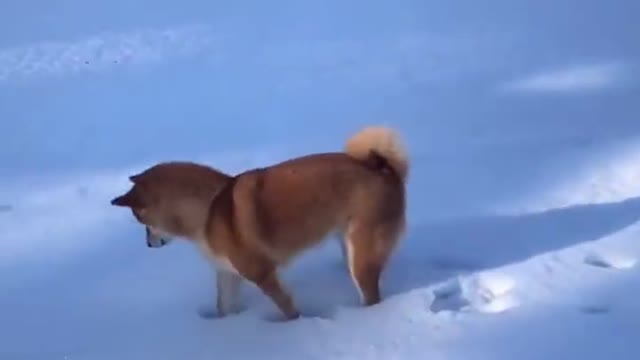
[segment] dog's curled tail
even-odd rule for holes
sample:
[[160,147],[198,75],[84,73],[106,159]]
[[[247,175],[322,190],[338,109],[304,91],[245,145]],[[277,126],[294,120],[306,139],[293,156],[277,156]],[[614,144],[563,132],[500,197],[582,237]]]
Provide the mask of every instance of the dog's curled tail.
[[360,161],[367,162],[371,161],[372,156],[381,158],[395,173],[400,178],[402,182],[406,181],[409,170],[409,159],[404,145],[397,132],[390,128],[382,126],[369,126],[362,129],[347,140],[345,148],[345,152],[350,156]]

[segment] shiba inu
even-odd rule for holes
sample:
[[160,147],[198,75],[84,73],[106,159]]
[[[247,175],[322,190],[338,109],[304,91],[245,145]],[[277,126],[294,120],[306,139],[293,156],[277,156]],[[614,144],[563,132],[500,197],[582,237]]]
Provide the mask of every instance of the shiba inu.
[[137,221],[146,226],[148,247],[162,247],[175,237],[188,238],[204,251],[216,266],[218,316],[235,313],[239,286],[244,279],[256,285],[274,302],[287,319],[297,318],[299,313],[290,294],[286,291],[279,279],[278,270],[297,255],[335,233],[340,234],[349,272],[365,306],[381,302],[379,283],[381,273],[404,231],[406,206],[406,181],[410,167],[404,145],[395,131],[387,127],[371,126],[363,129],[347,140],[344,151],[313,154],[291,159],[267,167],[252,169],[233,176],[204,165],[188,162],[163,162],[129,178],[133,185],[129,191],[111,201],[112,205],[130,208]]

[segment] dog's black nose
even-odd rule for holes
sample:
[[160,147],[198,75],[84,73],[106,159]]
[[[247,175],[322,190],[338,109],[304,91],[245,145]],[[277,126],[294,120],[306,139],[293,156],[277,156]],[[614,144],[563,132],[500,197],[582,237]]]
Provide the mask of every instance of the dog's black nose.
[[152,247],[151,243],[147,241],[147,247]]

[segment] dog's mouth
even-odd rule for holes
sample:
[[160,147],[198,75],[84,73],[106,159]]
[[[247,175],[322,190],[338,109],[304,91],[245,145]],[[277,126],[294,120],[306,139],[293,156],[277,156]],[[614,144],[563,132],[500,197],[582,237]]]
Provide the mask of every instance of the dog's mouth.
[[152,241],[148,239],[147,242],[147,246],[151,248],[158,248],[162,247],[166,245],[171,241],[163,238],[160,238],[153,241]]
[[152,232],[149,228],[150,227],[146,227],[146,239],[147,247],[152,248],[158,248],[162,247],[166,245],[170,242],[171,239],[160,236],[158,236]]

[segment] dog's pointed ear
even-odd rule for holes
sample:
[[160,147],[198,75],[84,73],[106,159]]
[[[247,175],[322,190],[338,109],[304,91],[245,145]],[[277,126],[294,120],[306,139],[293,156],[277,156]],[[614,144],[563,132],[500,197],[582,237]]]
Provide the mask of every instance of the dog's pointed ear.
[[128,207],[130,206],[130,202],[127,195],[129,193],[122,195],[115,198],[111,200],[111,205],[115,206]]
[[133,188],[126,193],[111,200],[111,205],[115,206],[126,207],[134,208],[135,207],[139,207],[140,203],[139,197],[135,194]]

